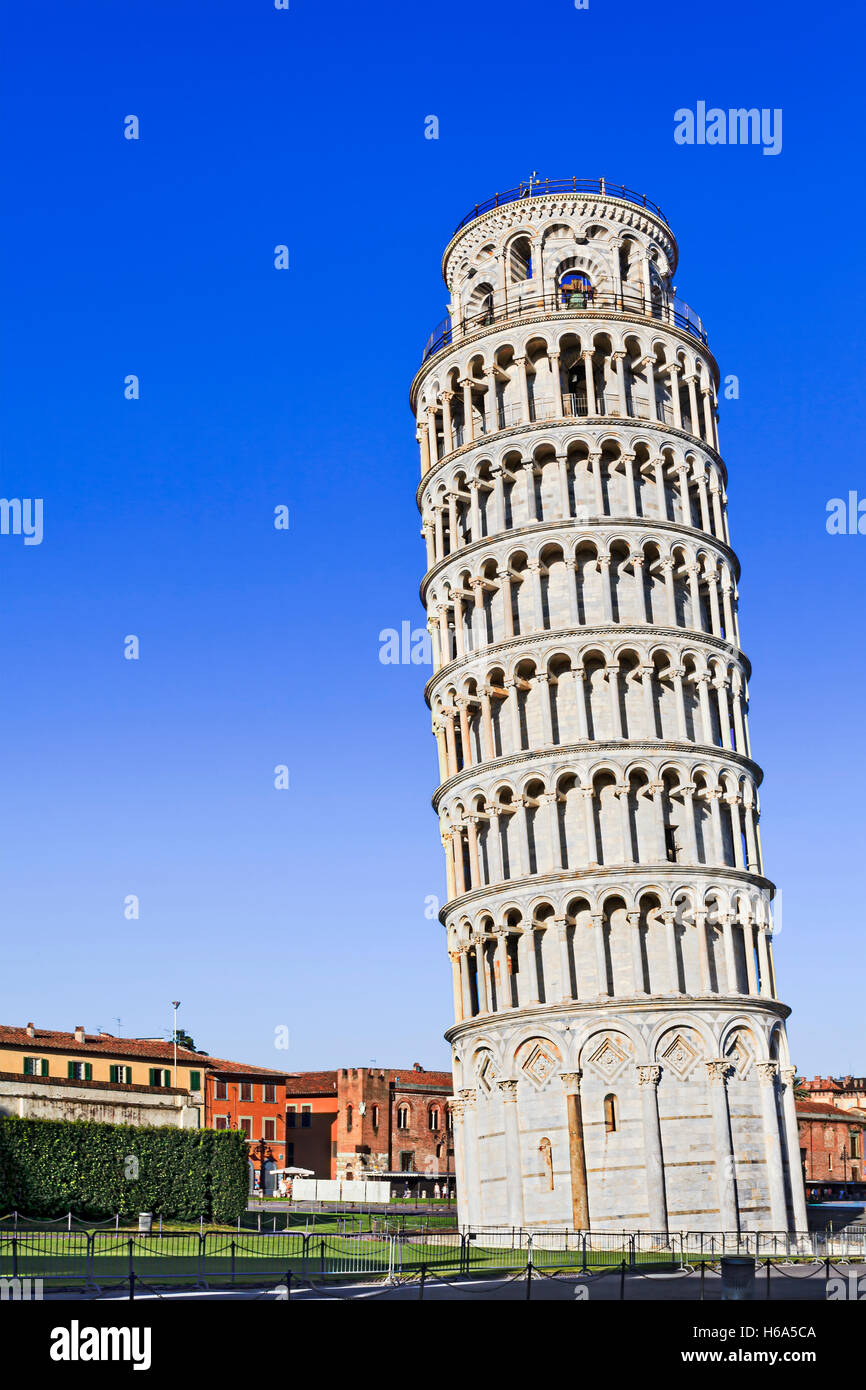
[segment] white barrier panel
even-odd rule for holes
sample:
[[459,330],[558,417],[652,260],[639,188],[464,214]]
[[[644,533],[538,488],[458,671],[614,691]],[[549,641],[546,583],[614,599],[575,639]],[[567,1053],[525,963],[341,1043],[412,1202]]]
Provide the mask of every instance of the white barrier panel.
[[292,1181],[292,1198],[298,1200],[316,1200],[317,1179],[295,1177]]
[[386,1204],[390,1202],[391,1198],[391,1184],[383,1181],[374,1181],[370,1180],[365,1183],[365,1192],[364,1201],[371,1203],[379,1203]]
[[340,1202],[361,1203],[365,1202],[386,1204],[390,1202],[391,1194],[391,1185],[387,1182],[358,1179],[348,1180],[338,1180],[307,1178],[293,1178],[292,1191],[292,1199],[300,1201]]
[[342,1184],[334,1184],[342,1187],[338,1199],[347,1202],[361,1202],[364,1200],[366,1183],[362,1180],[342,1180]]

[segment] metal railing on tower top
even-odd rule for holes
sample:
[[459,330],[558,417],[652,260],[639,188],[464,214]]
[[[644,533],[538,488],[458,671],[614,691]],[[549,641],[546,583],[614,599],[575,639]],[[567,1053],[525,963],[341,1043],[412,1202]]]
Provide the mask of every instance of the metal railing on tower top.
[[699,316],[682,299],[649,299],[639,291],[630,290],[619,293],[599,291],[560,291],[553,294],[543,294],[531,291],[522,293],[512,290],[508,302],[498,305],[484,306],[458,320],[447,317],[438,324],[429,337],[422,356],[422,362],[468,333],[524,316],[542,312],[587,314],[607,311],[648,317],[681,328],[706,346],[707,333]]
[[618,184],[605,179],[580,179],[574,177],[563,179],[531,179],[511,189],[498,193],[474,206],[461,220],[455,229],[454,235],[480,215],[499,206],[526,198],[573,192],[591,194],[622,199],[645,208],[668,225],[667,219],[660,208],[644,194],[638,193],[622,184]]

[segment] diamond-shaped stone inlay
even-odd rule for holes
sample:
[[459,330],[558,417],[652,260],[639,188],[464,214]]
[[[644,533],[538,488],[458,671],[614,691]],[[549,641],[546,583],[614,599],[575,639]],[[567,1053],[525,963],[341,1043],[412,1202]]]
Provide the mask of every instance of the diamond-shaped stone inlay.
[[753,1058],[742,1037],[738,1036],[731,1047],[727,1049],[726,1055],[734,1067],[738,1078],[743,1079],[750,1069]]
[[660,1054],[663,1062],[679,1079],[685,1079],[693,1068],[699,1058],[699,1054],[689,1041],[678,1033],[668,1044]]
[[478,1081],[487,1092],[491,1091],[498,1075],[491,1053],[484,1053],[476,1064],[476,1073]]
[[549,1051],[540,1044],[535,1044],[521,1067],[523,1071],[536,1086],[543,1087],[550,1077],[556,1065],[556,1060]]
[[609,1036],[590,1057],[589,1062],[607,1079],[615,1078],[622,1070],[628,1059],[626,1055]]

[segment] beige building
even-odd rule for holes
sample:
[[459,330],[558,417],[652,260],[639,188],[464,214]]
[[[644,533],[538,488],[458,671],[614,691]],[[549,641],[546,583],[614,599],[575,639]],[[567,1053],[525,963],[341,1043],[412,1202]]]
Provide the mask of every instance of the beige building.
[[461,1220],[475,1225],[644,1230],[807,1229],[790,1062],[773,964],[772,884],[765,876],[759,836],[761,772],[751,753],[747,719],[749,667],[736,616],[739,563],[731,545],[716,410],[719,373],[702,321],[675,293],[678,245],[662,211],[625,187],[575,179],[521,186],[469,211],[444,251],[449,318],[432,334],[411,390],[423,474],[417,494],[429,564],[422,586],[435,667],[427,688],[441,779],[434,799],[446,861],[448,896],[442,915],[453,972],[456,1151]]
[[31,1022],[24,1028],[0,1026],[0,1113],[34,1118],[87,1119],[120,1124],[161,1125],[194,1128],[204,1125],[204,1077],[211,1058],[178,1047],[176,1077],[173,1044],[160,1040],[117,1038],[105,1033],[89,1034],[80,1026],[70,1033],[36,1028]]

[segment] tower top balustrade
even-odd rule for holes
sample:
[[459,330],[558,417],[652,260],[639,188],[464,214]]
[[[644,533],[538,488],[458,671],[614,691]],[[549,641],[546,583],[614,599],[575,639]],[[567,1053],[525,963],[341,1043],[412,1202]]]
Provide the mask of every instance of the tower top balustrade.
[[669,226],[667,219],[661,209],[646,195],[604,178],[594,179],[579,179],[575,177],[562,179],[542,179],[531,176],[527,181],[478,203],[460,220],[455,229],[453,235],[486,212],[521,199],[571,193],[594,195],[621,199],[644,208]]

